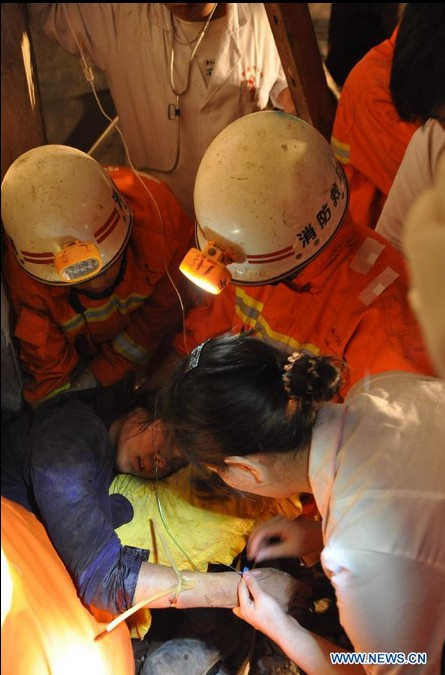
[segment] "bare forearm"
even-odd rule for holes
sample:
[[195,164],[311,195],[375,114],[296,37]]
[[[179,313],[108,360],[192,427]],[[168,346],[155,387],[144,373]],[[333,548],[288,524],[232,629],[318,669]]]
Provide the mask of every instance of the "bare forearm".
[[[163,608],[173,605],[179,609],[199,607],[216,607],[235,608],[238,603],[238,586],[241,577],[237,572],[205,573],[185,570],[180,573],[180,578],[171,567],[144,562],[140,570],[133,600],[133,605],[146,601],[146,607]],[[286,612],[291,600],[294,601],[296,596],[305,597],[307,588],[289,574],[273,568],[264,568],[255,570],[254,574],[262,588],[276,599]]]
[[174,570],[170,567],[148,563],[142,563],[133,600],[133,604],[152,599],[147,606],[154,608],[165,608],[173,605],[179,609],[198,607],[235,607],[237,603],[237,587],[240,576],[235,572],[213,573],[205,573],[190,571],[182,571],[180,581]]

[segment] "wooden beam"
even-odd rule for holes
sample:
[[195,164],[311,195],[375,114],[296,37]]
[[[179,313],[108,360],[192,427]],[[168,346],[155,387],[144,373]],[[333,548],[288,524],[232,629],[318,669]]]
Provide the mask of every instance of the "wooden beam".
[[336,99],[328,86],[315,32],[312,20],[307,3],[264,3],[295,106],[299,117],[312,124],[329,142],[336,108]]
[[19,155],[32,148],[46,143],[46,139],[35,63],[28,21],[26,3],[1,3],[1,83],[2,95],[1,118],[1,174],[2,178],[11,164]]
[[[1,180],[10,166],[22,153],[32,148],[46,143],[46,137],[27,13],[26,3],[1,3],[1,85],[2,95],[1,118]],[[21,394],[23,376],[13,333],[14,318],[2,269],[1,278],[1,367],[2,386],[1,397],[2,410],[19,411],[24,403]],[[4,232],[1,227],[2,249]]]

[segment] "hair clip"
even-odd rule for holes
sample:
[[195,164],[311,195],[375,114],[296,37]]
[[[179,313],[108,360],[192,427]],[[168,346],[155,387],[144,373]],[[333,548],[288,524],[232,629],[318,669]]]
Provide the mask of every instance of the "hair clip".
[[299,351],[295,351],[287,357],[287,362],[284,366],[284,372],[282,376],[283,385],[286,392],[290,398],[294,398],[292,391],[290,386],[289,375],[294,363],[304,355],[304,353]]
[[209,340],[206,340],[194,348],[190,354],[187,366],[185,371],[186,373],[198,366],[201,353],[204,346]]

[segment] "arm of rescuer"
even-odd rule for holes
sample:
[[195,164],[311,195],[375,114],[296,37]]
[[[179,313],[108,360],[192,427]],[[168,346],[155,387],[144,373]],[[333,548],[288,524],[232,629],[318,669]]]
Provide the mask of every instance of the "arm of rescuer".
[[209,338],[231,331],[237,332],[242,331],[244,327],[236,313],[236,302],[234,285],[229,284],[220,295],[213,295],[197,288],[195,304],[188,309],[183,330],[177,333],[173,338],[169,349],[165,350],[161,357],[155,359],[145,372],[138,374],[136,381],[136,389],[140,386],[150,389],[154,389],[164,385],[176,363],[189,354],[197,346]]

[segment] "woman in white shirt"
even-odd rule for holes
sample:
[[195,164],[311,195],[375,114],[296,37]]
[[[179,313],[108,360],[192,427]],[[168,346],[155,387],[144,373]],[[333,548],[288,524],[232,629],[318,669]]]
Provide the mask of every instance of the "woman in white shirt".
[[[321,563],[335,590],[340,621],[363,665],[344,665],[344,672],[407,673],[407,663],[415,663],[415,674],[439,675],[445,625],[445,542],[442,529],[445,521],[445,381],[404,372],[387,372],[362,381],[352,389],[343,404],[333,402],[341,384],[342,368],[334,359],[295,352],[289,356],[250,334],[228,334],[204,342],[179,364],[162,396],[162,418],[172,425],[176,442],[190,461],[217,474],[231,489],[280,499],[300,493],[313,493],[322,521],[317,534],[318,523],[275,519],[263,525],[250,537],[247,552],[252,561],[305,555],[321,547]],[[260,589],[252,572],[245,573],[239,587],[239,606],[234,612],[267,635],[308,675],[343,671],[341,665],[332,665],[331,653],[344,650],[306,630]]]

